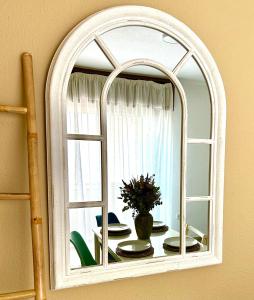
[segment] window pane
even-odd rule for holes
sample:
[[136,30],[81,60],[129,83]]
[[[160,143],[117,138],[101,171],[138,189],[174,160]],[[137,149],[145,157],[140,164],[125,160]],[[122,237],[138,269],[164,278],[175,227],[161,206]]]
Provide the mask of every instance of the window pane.
[[173,183],[171,189],[172,196],[171,200],[172,206],[171,210],[172,216],[172,228],[180,232],[180,215],[181,189],[180,185],[181,179],[181,132],[182,126],[181,122],[182,118],[182,113],[181,104],[178,92],[176,88],[174,90],[174,104],[172,114],[172,131],[171,160],[171,176],[173,179]]
[[186,216],[187,230],[186,234],[192,237],[201,243],[201,250],[204,251],[208,250],[209,238],[209,210],[210,202],[206,201],[199,201],[197,202],[188,202],[186,208]]
[[103,86],[103,82],[99,85],[95,87],[91,78],[88,74],[85,78],[82,73],[73,73],[70,78],[68,87],[67,106],[67,133],[83,134],[100,135],[100,96]]
[[101,193],[102,188],[101,187],[101,143],[98,141],[86,141],[68,140],[68,169],[69,191],[69,202],[94,201],[101,201],[102,198]]
[[[67,116],[67,132],[70,133],[83,134],[100,135],[100,98],[104,83],[106,79],[98,74],[106,71],[106,77],[114,68],[94,41],[86,47],[77,60],[69,81],[67,95],[67,106],[66,110]],[[94,83],[93,77],[94,72],[99,79]],[[81,76],[85,74],[88,76]]]
[[114,69],[110,62],[99,47],[95,41],[92,41],[82,52],[78,58],[75,64],[75,67],[78,67],[83,69],[94,70],[106,71],[110,72]]
[[[171,70],[175,67],[175,66],[186,53],[186,49],[176,40],[169,36],[165,36],[162,32],[154,29],[142,26],[125,26],[123,27],[116,28],[105,33],[101,37],[105,43],[116,58],[120,63],[124,63],[129,60],[141,58],[150,59],[160,63]],[[145,68],[140,67],[141,73],[146,74]],[[154,68],[152,75],[157,73]]]
[[210,154],[211,146],[207,144],[188,144],[187,147],[187,179],[186,177],[187,182],[186,186],[187,192],[187,196],[208,196],[210,193]]
[[191,57],[184,65],[178,74],[179,79],[185,91],[187,100],[188,120],[188,138],[200,138],[209,139],[211,136],[211,116],[212,112],[211,107],[210,95],[208,86],[203,74],[201,71],[199,66],[195,60]]
[[[166,239],[171,238],[179,242],[180,226],[179,218],[180,200],[179,183],[180,169],[179,154],[180,148],[179,144],[180,138],[177,134],[181,121],[180,117],[176,119],[177,125],[173,139],[173,89],[171,82],[158,83],[157,79],[162,79],[164,75],[159,72],[161,77],[153,77],[152,68],[145,66],[146,73],[151,78],[144,80],[138,70],[133,71],[131,78],[118,78],[113,81],[108,94],[107,105],[107,130],[108,152],[108,175],[109,211],[117,216],[119,222],[127,225],[131,230],[130,234],[116,238],[109,235],[109,246],[115,251],[121,241],[138,240],[132,209],[122,211],[126,204],[119,197],[121,193],[120,187],[123,187],[122,179],[128,184],[133,177],[139,180],[141,175],[155,175],[155,185],[160,187],[162,205],[155,206],[150,212],[153,217],[154,227],[150,239],[151,244],[154,249],[154,254],[148,254],[148,258],[175,255],[179,254],[179,247],[164,249],[163,244]],[[133,261],[132,258],[118,254],[119,262]],[[175,150],[173,151],[173,140],[175,138]],[[142,254],[134,259],[143,259]]]
[[70,246],[70,268],[90,267],[102,264],[102,253],[101,249],[102,241],[97,241],[95,233],[97,232],[98,226],[97,228],[96,216],[102,216],[102,208],[79,208],[77,209],[69,209],[70,236],[71,241]]

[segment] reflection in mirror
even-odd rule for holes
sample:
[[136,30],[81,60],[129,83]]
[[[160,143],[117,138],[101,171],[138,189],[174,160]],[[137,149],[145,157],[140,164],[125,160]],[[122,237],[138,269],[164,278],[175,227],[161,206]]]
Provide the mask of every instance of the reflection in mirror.
[[101,201],[101,143],[98,141],[88,141],[68,140],[68,170],[69,192],[69,202],[97,201]]
[[89,73],[85,78],[80,72],[76,72],[71,75],[68,86],[67,101],[66,109],[67,117],[67,133],[81,134],[100,135],[100,126],[99,101],[101,93],[103,88],[103,84],[94,86],[93,76],[89,76]]
[[[96,74],[101,72],[106,75],[114,69],[104,54],[95,42],[93,41],[85,48],[78,58],[72,71],[68,86],[66,111],[67,117],[67,132],[72,133],[81,134],[100,135],[100,124],[99,103],[100,97],[103,87],[104,81],[100,81],[94,82],[93,77],[88,74]],[[88,75],[85,77],[81,75],[84,73]]]
[[[125,62],[133,59],[144,58],[156,61],[162,64],[168,69],[172,70],[180,60],[187,52],[185,48],[181,44],[171,37],[167,36],[158,30],[142,26],[126,26],[113,29],[103,34],[101,37],[107,45],[109,49],[120,63],[125,63]],[[151,70],[151,75],[159,74],[156,69]],[[140,74],[146,74],[146,70],[140,67]]]
[[95,229],[97,226],[97,219],[102,213],[102,209],[98,207],[99,208],[87,208],[69,209],[69,216],[70,238],[70,246],[69,250],[70,268],[73,269],[83,267],[88,267],[97,266],[102,263],[101,247],[102,241],[98,241],[95,238],[96,234]]
[[171,168],[173,183],[171,187],[172,191],[172,198],[171,202],[172,204],[171,213],[172,227],[178,231],[180,231],[180,208],[181,186],[180,184],[181,180],[181,138],[182,122],[181,124],[182,116],[182,110],[180,98],[179,93],[175,87],[173,91],[174,93],[174,98],[172,110],[172,132],[171,161]]
[[209,201],[199,201],[195,202],[188,202],[186,208],[186,235],[191,237],[198,241],[201,244],[199,244],[201,252],[202,251],[206,251],[208,250],[209,240],[209,205],[210,205]]
[[192,56],[183,66],[177,75],[185,91],[186,96],[187,100],[188,118],[188,138],[198,138],[207,139],[211,138],[211,103],[209,89],[207,83],[201,70],[199,66]]
[[211,146],[208,144],[188,144],[187,149],[187,166],[186,185],[186,189],[187,197],[204,196],[208,196],[210,193],[210,160],[211,156],[210,154],[211,150]]
[[[135,258],[170,256],[180,253],[180,242],[181,150],[182,108],[178,91],[166,76],[159,70],[146,66],[134,66],[119,74],[110,87],[107,99],[107,126],[108,202],[108,263],[131,261]],[[69,80],[67,96],[67,110],[69,202],[90,202],[102,200],[101,146],[100,135],[100,99],[104,84],[113,68],[109,61],[96,43],[92,42],[81,54],[76,63]],[[155,60],[172,70],[186,53],[186,49],[175,40],[156,30],[140,26],[128,26],[109,31],[101,37],[108,48],[120,63],[132,59],[143,58]],[[189,113],[189,126],[188,131],[192,137],[210,137],[210,100],[205,81],[195,60],[189,59],[179,73],[180,80],[186,90]],[[159,187],[158,205],[149,210],[154,219],[151,225],[152,232],[150,238],[144,237],[135,224],[131,209],[123,211],[124,204],[120,187],[124,186],[122,180],[127,183],[134,178],[142,181],[140,175],[148,175],[155,179],[154,188]],[[187,196],[209,195],[210,146],[202,144],[188,144],[187,184]],[[102,235],[102,208],[78,208],[70,210],[70,230],[81,230],[83,239],[88,236],[86,243],[97,263],[102,263],[101,257]],[[75,265],[73,249],[70,259],[70,264],[74,269]],[[144,194],[144,183],[139,182]],[[149,226],[143,224],[141,230]],[[200,107],[204,116],[200,116]],[[136,209],[135,217],[139,214]]]
[[[133,220],[133,210],[129,209],[123,212],[123,207],[127,205],[119,197],[121,193],[120,187],[124,186],[122,180],[128,184],[132,178],[139,180],[141,175],[154,175],[155,185],[160,188],[162,204],[154,207],[150,212],[153,217],[154,225],[150,241],[155,253],[148,257],[154,257],[178,254],[180,249],[176,247],[165,250],[163,247],[164,241],[168,238],[179,236],[179,209],[180,205],[179,180],[180,169],[174,171],[174,167],[180,168],[180,158],[179,151],[180,137],[178,133],[181,122],[181,111],[174,116],[173,107],[173,85],[163,74],[157,71],[160,76],[154,77],[153,68],[146,66],[136,67],[120,74],[121,78],[116,78],[110,87],[107,100],[107,129],[108,151],[108,203],[109,211],[116,214],[120,223],[125,224],[132,230],[130,234],[119,235],[117,239],[109,235],[109,246],[114,251],[119,243],[137,239],[138,232],[134,224],[138,222]],[[136,197],[138,201],[142,202],[142,195],[147,193],[146,184],[141,182],[141,189],[138,188],[138,183],[132,188],[127,187],[126,191],[133,204]],[[132,254],[123,256],[121,252],[118,256],[119,261],[131,260]],[[140,213],[142,207],[135,211],[135,217]],[[174,143],[178,144],[174,153]],[[142,258],[144,254],[135,256]],[[175,238],[174,243],[180,238]],[[171,238],[166,242],[171,243]],[[173,162],[177,159],[178,163]]]
[[80,68],[90,70],[95,70],[106,71],[110,72],[114,69],[110,62],[106,57],[95,41],[92,41],[82,52],[77,59],[76,63],[75,64],[76,69]]

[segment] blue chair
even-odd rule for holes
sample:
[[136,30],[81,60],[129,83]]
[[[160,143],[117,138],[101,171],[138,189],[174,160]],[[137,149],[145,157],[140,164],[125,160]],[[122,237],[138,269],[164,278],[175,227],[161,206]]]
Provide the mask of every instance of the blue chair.
[[[120,223],[119,219],[117,217],[113,212],[109,212],[108,215],[108,224],[113,224]],[[98,227],[102,227],[102,215],[97,215],[96,217],[97,225]],[[113,256],[109,253],[108,254],[108,259],[109,263],[113,262],[117,262],[116,261]]]
[[[120,223],[119,219],[117,217],[113,212],[109,212],[108,215],[108,224],[111,224]],[[102,215],[97,215],[96,217],[97,225],[98,227],[102,227]]]

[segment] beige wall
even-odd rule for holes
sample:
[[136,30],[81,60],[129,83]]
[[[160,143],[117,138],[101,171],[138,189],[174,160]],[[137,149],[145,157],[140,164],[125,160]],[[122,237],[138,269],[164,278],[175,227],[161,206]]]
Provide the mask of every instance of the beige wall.
[[[250,0],[235,1],[229,0],[180,0],[176,1],[162,0],[124,1],[108,0],[93,1],[69,0],[22,0],[0,0],[0,102],[8,104],[21,104],[22,95],[20,55],[23,51],[29,51],[34,55],[35,78],[39,132],[39,150],[41,181],[41,196],[45,223],[44,234],[47,246],[47,208],[46,185],[45,145],[44,92],[46,76],[50,61],[58,45],[69,30],[77,23],[90,14],[107,7],[124,4],[139,4],[153,7],[166,11],[181,20],[196,32],[209,48],[219,66],[225,85],[227,96],[227,139],[225,183],[224,247],[224,263],[217,266],[125,280],[110,283],[59,291],[48,291],[48,299],[120,299],[124,300],[141,299],[172,299],[176,300],[209,299],[254,299],[254,244],[253,240],[254,222],[254,186],[253,182],[254,164],[254,113],[253,85],[254,79],[254,59],[253,55],[254,43],[254,2]],[[28,288],[32,286],[31,271],[31,248],[29,244],[29,222],[24,219],[28,216],[28,206],[15,203],[1,202],[0,210],[0,291],[8,291],[20,288]],[[23,175],[26,170],[23,123],[19,117],[0,115],[0,191],[27,191],[27,178]],[[47,288],[49,284],[48,267],[47,261]],[[44,252],[48,261],[48,246]]]

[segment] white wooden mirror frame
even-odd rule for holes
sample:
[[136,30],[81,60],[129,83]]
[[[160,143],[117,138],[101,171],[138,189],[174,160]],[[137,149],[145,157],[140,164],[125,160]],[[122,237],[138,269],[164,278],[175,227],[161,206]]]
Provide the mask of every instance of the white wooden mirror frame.
[[[96,13],[78,24],[67,36],[58,49],[52,61],[47,80],[46,95],[47,123],[47,149],[49,196],[49,218],[51,287],[57,289],[114,280],[121,278],[140,276],[175,270],[198,267],[221,263],[222,259],[223,194],[224,178],[224,163],[226,104],[223,84],[215,62],[207,49],[197,36],[185,25],[173,17],[156,9],[140,6],[119,6]],[[104,125],[106,120],[105,106],[108,89],[117,74],[129,67],[136,65],[147,65],[158,69],[168,76],[178,89],[182,104],[182,125],[181,200],[181,254],[169,257],[160,257],[108,265],[107,260],[107,226],[103,227],[104,236],[103,259],[104,265],[100,266],[69,271],[67,246],[70,240],[66,233],[68,228],[66,217],[66,200],[64,196],[66,189],[65,169],[66,155],[66,136],[65,113],[62,99],[65,99],[68,83],[73,66],[80,54],[93,39],[111,62],[115,69],[108,78],[103,90],[101,99],[102,119],[101,117],[102,153],[106,154],[106,129]],[[100,39],[100,35],[108,30],[127,25],[135,25],[144,26],[156,29],[173,37],[187,49],[187,53],[172,72],[157,62],[145,59],[132,60],[120,65]],[[185,94],[176,74],[191,55],[194,57],[200,66],[210,88],[212,112],[212,134],[210,139],[187,139],[187,114]],[[211,172],[210,195],[206,197],[186,197],[185,179],[186,175],[186,148],[188,143],[211,144]],[[189,201],[210,201],[209,251],[197,253],[185,253],[186,203]],[[103,200],[100,205],[103,209],[103,222],[107,225],[107,188],[104,180],[103,189]],[[104,175],[107,171],[106,158],[103,169]]]

